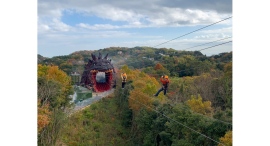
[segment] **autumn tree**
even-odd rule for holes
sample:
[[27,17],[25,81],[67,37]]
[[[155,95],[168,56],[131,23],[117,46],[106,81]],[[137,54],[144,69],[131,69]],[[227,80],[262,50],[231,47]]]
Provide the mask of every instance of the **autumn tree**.
[[[221,137],[220,140],[221,143],[226,145],[227,146],[232,146],[232,131],[227,131],[225,135],[223,136],[225,137]],[[218,146],[222,146],[220,143]]]
[[38,145],[54,145],[61,134],[61,130],[65,122],[66,113],[65,112],[67,108],[71,106],[70,102],[71,98],[68,96],[74,93],[71,84],[71,79],[65,72],[61,70],[56,66],[38,65]]
[[232,78],[232,62],[228,62],[230,63],[226,63],[224,67],[225,76],[230,77],[228,78]]
[[222,108],[222,110],[225,110],[227,108],[232,109],[232,89],[233,91],[232,84],[232,63],[230,62],[224,66],[224,74],[220,77],[213,80],[212,83],[211,89],[216,99],[215,103],[213,104],[216,106],[218,106]]
[[202,101],[202,98],[199,94],[197,97],[193,95],[192,95],[190,100],[187,101],[187,103],[194,112],[200,113],[206,115],[211,115],[213,110],[211,106],[211,102],[209,101]]
[[40,99],[38,102],[38,133],[40,133],[42,129],[48,125],[50,121],[51,110],[50,112],[49,110],[49,106],[48,104],[42,105],[40,103]]
[[138,70],[131,70],[126,66],[125,66],[121,69],[127,73],[128,77],[128,79],[130,75],[130,80],[132,80],[132,84],[134,88],[130,93],[129,100],[129,107],[135,111],[137,111],[144,106],[140,105],[143,104],[144,104],[151,107],[152,101],[153,100],[149,97],[151,96],[155,93],[159,84],[156,80],[155,78],[149,76],[143,72],[142,72]]
[[157,63],[154,68],[156,70],[164,69],[164,67],[159,63]]
[[45,102],[49,102],[52,108],[56,107],[60,107],[65,108],[63,107],[69,106],[69,100],[70,102],[71,98],[69,98],[69,95],[73,94],[73,89],[71,83],[71,79],[66,73],[61,70],[56,66],[54,66],[38,65],[38,97],[41,101],[41,105]]

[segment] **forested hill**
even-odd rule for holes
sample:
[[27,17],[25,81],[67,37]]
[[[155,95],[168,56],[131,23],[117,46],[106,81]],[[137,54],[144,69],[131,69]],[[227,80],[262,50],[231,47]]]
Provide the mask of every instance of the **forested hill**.
[[[98,50],[89,50],[77,51],[69,55],[57,56],[51,58],[47,58],[40,55],[38,55],[38,63],[46,65],[57,65],[60,69],[64,71],[68,74],[75,71],[79,73],[83,73],[83,65],[88,62],[88,59],[91,58],[91,53],[98,54],[99,52],[103,55],[109,54],[109,57],[112,61],[115,66],[120,66],[127,65],[131,68],[140,69],[145,68],[147,71],[152,69],[155,64],[160,63],[167,69],[166,73],[170,72],[171,76],[186,76],[195,75],[199,74],[203,70],[207,70],[207,67],[202,67],[211,64],[218,68],[222,70],[225,64],[232,61],[232,52],[226,52],[211,56],[204,56],[201,52],[197,51],[180,51],[172,49],[168,49],[164,48],[158,49],[146,47],[136,47],[132,48],[120,47],[111,47],[107,48]],[[192,70],[184,72],[181,72],[181,70],[186,70],[187,68],[196,68]],[[197,66],[201,66],[201,68],[197,68]]]
[[[171,49],[156,49],[144,47],[126,48],[111,47],[111,48],[93,51],[80,51],[64,56],[58,56],[50,58],[45,58],[38,54],[39,63],[38,68],[38,145],[57,145],[78,146],[82,145],[89,146],[93,145],[120,146],[136,146],[140,145],[144,146],[197,146],[201,145],[208,146],[231,146],[233,129],[232,120],[232,52],[221,53],[213,56],[206,56],[197,51],[179,51]],[[114,66],[117,66],[121,72],[126,72],[128,77],[126,86],[122,90],[120,75],[117,74],[117,84],[114,94],[67,118],[66,113],[72,105],[70,101],[69,95],[73,94],[72,83],[69,74],[73,71],[82,73],[84,64],[91,58],[91,53],[98,54],[99,51],[103,56],[108,53],[113,62]],[[168,92],[165,96],[162,91],[157,97],[153,96],[161,87],[160,76],[165,74],[169,76],[170,82]]]

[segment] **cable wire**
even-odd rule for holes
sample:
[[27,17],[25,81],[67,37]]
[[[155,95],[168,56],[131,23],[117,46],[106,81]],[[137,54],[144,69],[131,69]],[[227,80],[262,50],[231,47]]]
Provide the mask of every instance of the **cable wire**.
[[202,49],[196,51],[198,51],[205,50],[211,48],[221,45],[232,42],[233,41],[229,41],[227,42],[226,42],[212,46]]
[[[221,43],[216,45],[204,48],[199,50],[194,50],[196,51],[200,51],[212,48],[218,46],[228,43],[229,43],[233,41],[229,41],[227,42]],[[203,68],[201,67],[193,67],[195,68],[191,68],[179,71],[177,72],[183,72],[189,70],[191,70],[197,68]],[[214,42],[219,41],[219,40],[215,40],[217,41],[212,41]],[[138,62],[142,62],[140,61],[135,61]],[[220,40],[224,40],[224,39],[220,39]],[[211,43],[213,42],[208,42]],[[229,38],[231,37],[227,37]],[[225,40],[226,39],[227,39],[226,37]],[[206,44],[208,44],[207,42]],[[202,43],[202,45],[203,45],[203,44]]]
[[199,132],[181,123],[175,120],[170,118],[164,114],[150,107],[149,107],[146,105],[130,97],[129,98],[131,99],[138,103],[139,103],[150,109],[151,109],[156,112],[160,114],[168,119],[170,119],[170,120],[175,122],[189,129],[189,130],[193,130],[192,131],[197,133],[213,141],[217,143],[226,146],[224,144],[217,141],[207,136],[206,135]]
[[[205,48],[199,50],[195,50],[198,51],[205,50],[211,48],[222,45],[228,43],[232,42],[233,41],[229,41],[227,42],[221,43],[216,45]],[[191,68],[179,71],[177,72],[181,72],[194,69],[197,68],[203,68],[201,67],[194,67],[192,68]]]
[[[217,143],[225,146],[224,144],[217,141],[207,136],[206,135],[199,132],[179,122],[175,120],[160,112],[159,111],[152,108],[134,99],[129,96],[128,98],[129,98],[135,101],[135,102],[139,103],[144,106],[150,109],[151,109],[156,112],[160,114],[168,119],[177,123],[192,131],[197,133]],[[229,41],[224,43],[223,43],[209,47],[199,50],[199,51],[204,50],[217,46],[222,45],[233,41]],[[210,26],[225,20],[231,18],[230,16],[229,18],[227,18],[218,22],[212,24],[199,29],[194,31],[193,32],[197,31]],[[231,124],[217,119],[214,120],[216,120],[220,121],[224,123]],[[192,33],[191,31],[190,33],[180,36],[181,37],[189,34]],[[174,39],[180,38],[178,37]],[[123,95],[122,92],[121,94]],[[168,40],[167,42],[169,42]],[[164,44],[163,42],[162,44]],[[184,71],[183,69],[182,71]],[[213,119],[215,118],[211,118]]]
[[200,46],[201,46],[215,42],[222,40],[224,40],[232,37],[228,37],[226,38],[225,38],[214,41],[202,44],[195,46],[189,48],[183,49],[183,51],[193,48]]
[[[134,99],[129,96],[127,97],[142,105],[160,114],[168,119],[177,123],[193,131],[194,132],[195,132],[215,142],[225,146],[224,144],[217,141],[207,136],[206,135],[199,132],[179,122],[171,118],[155,109],[152,108]],[[231,124],[217,119],[211,118],[212,119],[228,124],[232,125]],[[121,95],[125,95],[121,92],[120,93]],[[196,113],[195,111],[194,113]],[[199,114],[198,112],[197,114]]]
[[152,47],[157,47],[158,46],[169,42],[182,37],[195,32],[203,29],[213,25],[219,23],[228,19],[232,18],[232,16],[229,17],[224,19],[217,22],[211,24],[198,29],[193,31],[180,36],[170,40],[162,43],[155,46]]
[[[175,122],[193,131],[194,132],[195,132],[213,141],[220,144],[226,146],[224,144],[217,141],[207,136],[206,135],[199,132],[181,123],[171,118],[155,109],[152,108],[134,99],[129,96],[127,97],[142,105],[150,109],[151,109],[156,112],[160,114],[168,119],[170,119],[170,120]],[[125,95],[121,92],[120,93],[121,95]],[[223,121],[222,121],[223,123],[225,122]]]

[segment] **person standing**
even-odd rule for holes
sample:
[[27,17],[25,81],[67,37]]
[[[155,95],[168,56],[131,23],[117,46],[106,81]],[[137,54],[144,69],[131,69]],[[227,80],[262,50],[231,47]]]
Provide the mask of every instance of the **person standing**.
[[127,77],[126,73],[121,73],[122,83],[122,89],[124,89],[126,83]]

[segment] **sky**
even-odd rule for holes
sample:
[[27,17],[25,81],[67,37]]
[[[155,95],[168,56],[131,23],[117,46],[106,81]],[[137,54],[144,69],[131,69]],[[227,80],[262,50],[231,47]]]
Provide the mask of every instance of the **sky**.
[[[57,0],[40,0],[37,2],[38,20],[37,28],[38,30],[38,54],[47,57],[66,55],[70,54],[76,51],[85,50],[97,50],[112,47],[126,47],[130,48],[138,46],[161,48],[172,48],[178,50],[184,50],[193,51],[202,49],[224,43],[226,44],[221,45],[201,51],[204,55],[211,55],[223,52],[228,52],[232,51],[232,21],[232,5],[232,0],[223,1],[211,0],[169,0],[142,0],[138,1],[116,0],[113,1],[109,0],[67,0],[63,1]],[[178,37],[222,20],[224,21],[179,38]],[[210,43],[199,47],[191,48],[205,43]],[[221,41],[213,42],[217,40]]]

